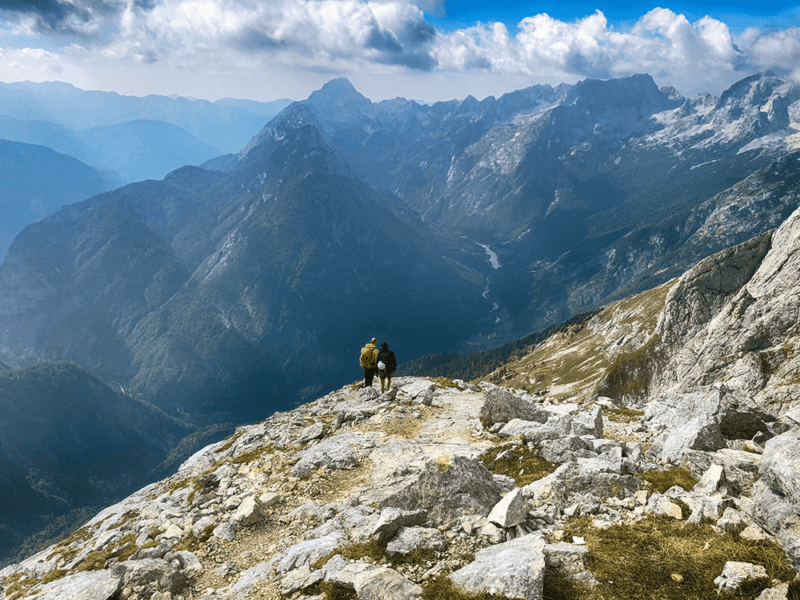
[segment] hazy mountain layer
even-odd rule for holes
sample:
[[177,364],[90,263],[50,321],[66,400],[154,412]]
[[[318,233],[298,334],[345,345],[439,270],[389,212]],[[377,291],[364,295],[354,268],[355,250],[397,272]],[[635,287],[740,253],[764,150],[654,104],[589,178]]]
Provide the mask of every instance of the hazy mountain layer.
[[[101,505],[119,498],[147,482],[152,471],[191,429],[154,407],[113,391],[102,381],[74,363],[57,363],[0,373],[0,408],[4,417],[0,426],[0,527],[3,531],[0,558],[15,555],[24,539],[81,507]],[[66,528],[75,525],[67,518],[61,527]],[[51,538],[61,532],[50,530]]]
[[[377,193],[355,177],[334,151],[311,112],[299,104],[269,125],[238,163],[225,174],[186,167],[160,181],[135,184],[64,209],[21,233],[0,269],[2,285],[2,354],[14,362],[72,358],[90,366],[104,377],[128,385],[170,411],[188,411],[196,420],[243,419],[270,411],[286,402],[286,392],[358,375],[358,349],[373,336],[392,340],[410,354],[455,345],[484,324],[491,308],[482,295],[483,277],[441,256],[440,243],[415,214],[393,196]],[[51,248],[45,258],[38,253],[42,243]]]
[[0,139],[0,256],[4,255],[11,242],[24,226],[37,220],[66,204],[78,201],[115,187],[121,183],[118,176],[95,169],[70,156],[64,155],[42,146],[15,142]]
[[20,82],[10,84],[0,83],[0,114],[22,120],[34,120],[50,122],[75,130],[82,130],[98,126],[113,125],[138,120],[156,120],[179,126],[206,144],[223,152],[237,152],[267,120],[276,114],[283,106],[256,103],[259,109],[256,113],[240,106],[176,97],[149,95],[145,97],[123,96],[110,92],[80,90],[69,84],[58,82]]

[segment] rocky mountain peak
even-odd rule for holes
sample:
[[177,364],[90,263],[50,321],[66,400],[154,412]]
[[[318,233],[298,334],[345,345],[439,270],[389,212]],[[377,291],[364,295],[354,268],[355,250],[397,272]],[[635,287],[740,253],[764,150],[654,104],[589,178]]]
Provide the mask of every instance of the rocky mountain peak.
[[245,158],[253,148],[261,144],[287,143],[292,140],[297,138],[301,131],[303,139],[314,147],[325,144],[325,133],[319,121],[309,106],[299,102],[294,102],[283,110],[266,125],[239,153],[240,160]]
[[303,103],[311,106],[321,121],[326,122],[337,122],[363,118],[363,114],[372,111],[372,102],[356,90],[347,78],[338,78],[328,82],[308,97]]
[[650,115],[679,106],[682,100],[671,98],[659,89],[649,74],[638,74],[629,77],[609,80],[586,79],[575,84],[564,99],[564,105],[578,105],[592,112],[596,112],[616,110],[623,111],[635,109],[642,115]]

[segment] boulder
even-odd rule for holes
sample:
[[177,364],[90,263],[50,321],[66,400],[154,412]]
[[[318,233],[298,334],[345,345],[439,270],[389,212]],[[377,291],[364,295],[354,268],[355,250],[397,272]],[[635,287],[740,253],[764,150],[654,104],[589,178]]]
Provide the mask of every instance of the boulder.
[[486,466],[476,458],[470,458],[454,455],[427,461],[419,472],[402,477],[382,488],[375,489],[361,500],[368,503],[376,501],[380,508],[393,507],[408,510],[424,509],[428,511],[428,519],[437,524],[456,522],[462,514],[478,514],[487,515],[494,506],[501,498],[500,490]]
[[160,589],[169,591],[174,594],[182,587],[185,581],[184,573],[165,560],[161,559],[143,559],[139,560],[130,560],[111,566],[111,572],[120,579],[123,587],[133,587],[147,584],[156,581]]
[[269,563],[280,573],[284,573],[305,565],[309,565],[333,552],[347,541],[347,536],[337,530],[324,537],[312,539],[297,543],[274,557]]
[[487,429],[496,423],[507,423],[515,419],[532,422],[545,423],[548,419],[549,413],[529,400],[515,395],[500,388],[490,388],[483,392],[483,403],[480,410],[480,421]]
[[323,580],[323,572],[319,570],[312,571],[307,564],[291,571],[284,575],[280,582],[282,593],[288,596],[300,590],[310,587]]
[[35,598],[39,600],[109,600],[116,595],[121,586],[120,576],[108,570],[82,572],[66,576],[60,579],[45,585]]
[[392,569],[388,568],[374,567],[355,576],[354,585],[359,600],[419,600],[422,596],[422,587],[406,579]]
[[250,526],[256,524],[264,518],[264,514],[259,502],[253,495],[245,498],[234,513],[230,518],[230,523],[237,526]]
[[402,527],[407,527],[416,525],[420,525],[427,520],[427,510],[406,511],[396,508],[390,507],[382,510],[378,521],[372,534],[373,538],[380,543],[384,543],[391,539],[398,530]]
[[544,551],[545,543],[541,535],[532,534],[478,551],[473,562],[448,576],[457,585],[472,594],[485,593],[501,595],[510,598],[532,600],[541,600],[546,563]]
[[338,470],[356,466],[361,458],[374,444],[370,438],[360,433],[344,433],[326,439],[310,448],[303,450],[297,454],[301,458],[291,469],[292,476],[299,477],[306,477],[315,469],[322,467]]
[[503,499],[494,506],[488,516],[488,520],[504,528],[512,527],[525,522],[527,518],[527,506],[521,488],[516,489],[505,495]]
[[358,575],[365,572],[370,571],[375,568],[373,565],[359,561],[350,561],[337,554],[328,560],[322,569],[324,580],[346,589],[355,590],[355,580]]
[[443,551],[447,549],[447,543],[443,534],[440,530],[434,528],[414,527],[402,527],[387,545],[386,552],[389,556],[393,556],[397,554],[407,554],[415,550],[422,549],[437,551]]
[[743,583],[757,579],[767,578],[768,574],[766,570],[763,566],[744,562],[730,561],[725,564],[722,574],[713,581],[718,587],[718,593],[723,592],[735,592]]
[[304,444],[316,439],[323,437],[325,429],[324,424],[320,422],[318,422],[309,426],[302,431],[298,441],[299,444]]

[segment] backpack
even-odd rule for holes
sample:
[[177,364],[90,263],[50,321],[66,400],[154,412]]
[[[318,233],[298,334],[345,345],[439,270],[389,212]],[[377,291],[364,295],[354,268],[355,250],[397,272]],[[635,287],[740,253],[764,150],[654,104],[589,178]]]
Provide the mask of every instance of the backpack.
[[370,344],[367,344],[362,348],[360,358],[360,365],[362,369],[373,368],[375,365],[375,361],[377,353],[375,347]]

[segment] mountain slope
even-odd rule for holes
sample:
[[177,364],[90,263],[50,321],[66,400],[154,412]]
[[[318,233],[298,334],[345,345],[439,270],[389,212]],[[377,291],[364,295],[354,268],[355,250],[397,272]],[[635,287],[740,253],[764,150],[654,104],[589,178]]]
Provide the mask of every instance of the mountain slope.
[[[170,411],[187,411],[200,421],[250,418],[286,403],[287,393],[345,378],[357,370],[358,349],[372,336],[387,337],[410,354],[456,344],[484,321],[490,306],[481,296],[482,276],[441,257],[436,240],[416,215],[391,195],[376,193],[353,174],[329,144],[312,113],[299,104],[264,129],[226,174],[185,167],[161,181],[136,184],[67,208],[26,229],[15,242],[0,272],[3,288],[1,354],[11,362],[69,358],[83,362],[108,379],[129,385]],[[50,248],[44,261],[40,253],[43,243]]]
[[[95,507],[116,500],[147,482],[149,473],[191,429],[151,406],[114,391],[96,377],[74,363],[55,363],[0,374],[0,407],[4,416],[0,429],[0,527],[4,532],[0,555],[6,558],[15,555],[24,539],[80,507]],[[68,519],[63,528],[74,526]],[[61,532],[51,530],[51,537]]]
[[75,202],[116,187],[120,182],[118,177],[97,170],[73,158],[41,146],[4,140],[0,140],[0,255],[4,255],[12,240],[23,227],[68,203]]

